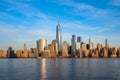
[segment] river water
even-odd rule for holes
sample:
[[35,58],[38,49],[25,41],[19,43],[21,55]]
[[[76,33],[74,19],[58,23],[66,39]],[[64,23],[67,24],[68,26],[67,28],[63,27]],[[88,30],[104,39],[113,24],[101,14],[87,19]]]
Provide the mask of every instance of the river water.
[[120,59],[118,58],[57,58],[59,59],[52,58],[48,58],[46,59],[0,59],[0,80],[120,80]]

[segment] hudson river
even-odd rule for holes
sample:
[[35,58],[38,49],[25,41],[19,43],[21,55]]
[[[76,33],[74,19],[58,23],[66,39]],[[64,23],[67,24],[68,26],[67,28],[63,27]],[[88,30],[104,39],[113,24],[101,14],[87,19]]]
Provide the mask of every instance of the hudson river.
[[47,58],[49,59],[0,59],[0,80],[120,80],[120,58],[62,58],[54,59]]

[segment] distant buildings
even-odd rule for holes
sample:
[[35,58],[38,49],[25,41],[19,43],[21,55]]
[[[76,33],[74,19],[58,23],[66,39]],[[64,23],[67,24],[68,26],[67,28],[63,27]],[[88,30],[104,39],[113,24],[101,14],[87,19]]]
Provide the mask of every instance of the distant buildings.
[[0,59],[3,55],[3,50],[0,50]]
[[92,50],[93,50],[94,46],[94,45],[90,38],[89,39],[89,49]]
[[56,57],[54,49],[56,47],[52,44],[49,44],[48,47],[48,51],[49,49],[48,55],[50,52],[50,56],[48,57],[53,57],[51,58]]
[[57,57],[65,58],[69,57],[86,58],[111,58],[109,57],[114,58],[120,57],[120,48],[110,47],[107,39],[105,39],[105,45],[100,44],[102,43],[97,43],[97,45],[98,46],[94,47],[94,43],[93,42],[89,37],[88,42],[89,43],[86,43],[82,41],[82,37],[80,36],[79,35],[76,39],[76,35],[72,35],[71,40],[71,45],[68,44],[67,41],[64,41],[62,44],[62,40],[61,27],[59,23],[59,21],[56,27],[56,39],[51,41],[51,43],[47,45],[47,40],[45,39],[39,39],[37,42],[37,47],[35,48],[30,48],[30,50],[27,49],[27,45],[25,43],[24,45],[24,49],[22,50],[17,50],[15,54],[15,51],[11,48],[13,47],[8,47],[7,54],[6,53],[5,55],[3,50],[0,50],[0,58],[7,58],[5,57],[10,58],[39,58],[37,57],[46,58],[59,58]]
[[98,58],[99,56],[99,51],[97,50],[95,50],[92,54],[91,56],[94,58]]
[[27,50],[27,46],[28,45],[24,44],[24,48],[22,56],[24,58],[28,58],[29,56],[29,51]]
[[62,45],[62,57],[69,57],[68,50],[68,44],[65,40]]
[[16,57],[14,51],[13,49],[12,51],[12,47],[8,47],[7,53],[7,57],[10,58],[15,58]]
[[[0,58],[7,58],[5,57],[10,58],[36,58],[40,57],[45,58],[57,58],[59,57],[64,58],[73,57],[88,58],[109,58],[107,57],[115,58],[120,57],[120,48],[110,48],[107,40],[105,38],[105,46],[102,46],[102,44],[98,43],[96,48],[93,47],[93,41],[92,43],[90,38],[88,44],[83,43],[85,42],[80,42],[78,39],[76,43],[75,39],[75,35],[73,35],[71,40],[72,44],[72,45],[69,46],[69,45],[65,40],[61,46],[61,56],[59,53],[58,45],[58,41],[56,40],[52,40],[51,45],[50,43],[47,47],[46,42],[48,42],[44,39],[40,39],[39,42],[39,47],[37,48],[30,48],[30,50],[27,50],[27,46],[28,45],[24,44],[24,49],[22,50],[17,50],[15,54],[14,49],[13,51],[12,47],[8,47],[7,54],[8,55],[5,55],[3,50],[0,50]],[[39,54],[39,50],[41,54],[40,56]]]
[[0,50],[0,58],[6,58],[6,57],[3,50]]
[[46,51],[42,52],[41,57],[44,58],[51,58],[52,55],[51,54],[50,50],[44,50]]
[[16,53],[17,58],[22,58],[23,57],[22,53],[23,55],[23,51],[21,50],[17,50]]
[[30,57],[38,58],[39,56],[38,52],[38,48],[31,48],[31,52],[30,50],[31,56]]
[[120,46],[117,51],[117,56],[120,57]]
[[17,50],[16,53],[16,57],[19,58],[35,58],[39,57],[38,52],[38,48],[32,48],[29,50],[27,50],[27,46],[28,45],[24,44],[24,50]]

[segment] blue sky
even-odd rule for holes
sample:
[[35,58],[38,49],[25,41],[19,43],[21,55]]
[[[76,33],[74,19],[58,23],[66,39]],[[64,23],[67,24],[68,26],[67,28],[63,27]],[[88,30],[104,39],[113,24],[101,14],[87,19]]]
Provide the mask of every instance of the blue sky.
[[120,0],[0,0],[0,49],[7,50],[8,46],[12,46],[14,50],[19,49],[23,49],[23,44],[26,43],[28,48],[32,47],[36,47],[36,40],[44,38],[48,40],[48,44],[49,43],[54,39],[55,39],[56,31],[56,26],[59,20],[60,23],[62,28],[63,41],[71,42],[71,35],[74,34],[77,36],[82,36],[82,41],[86,43],[88,43],[88,38],[91,38],[94,43],[100,42],[100,43],[104,44],[104,39],[107,38],[109,42],[111,47],[120,47],[120,36],[119,38],[120,32]]

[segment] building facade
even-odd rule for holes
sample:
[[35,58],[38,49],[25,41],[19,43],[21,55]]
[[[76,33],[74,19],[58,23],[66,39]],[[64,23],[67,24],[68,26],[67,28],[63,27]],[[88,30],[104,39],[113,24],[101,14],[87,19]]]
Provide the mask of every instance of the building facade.
[[75,54],[76,48],[76,35],[72,35],[71,41],[72,51],[71,50],[72,54]]
[[47,40],[43,39],[41,39],[37,41],[37,45],[38,51],[39,53],[44,52],[45,49],[46,51],[47,47]]
[[58,24],[56,28],[56,39],[58,42],[58,49],[60,53],[61,51],[62,39],[61,28],[61,26],[58,21]]

